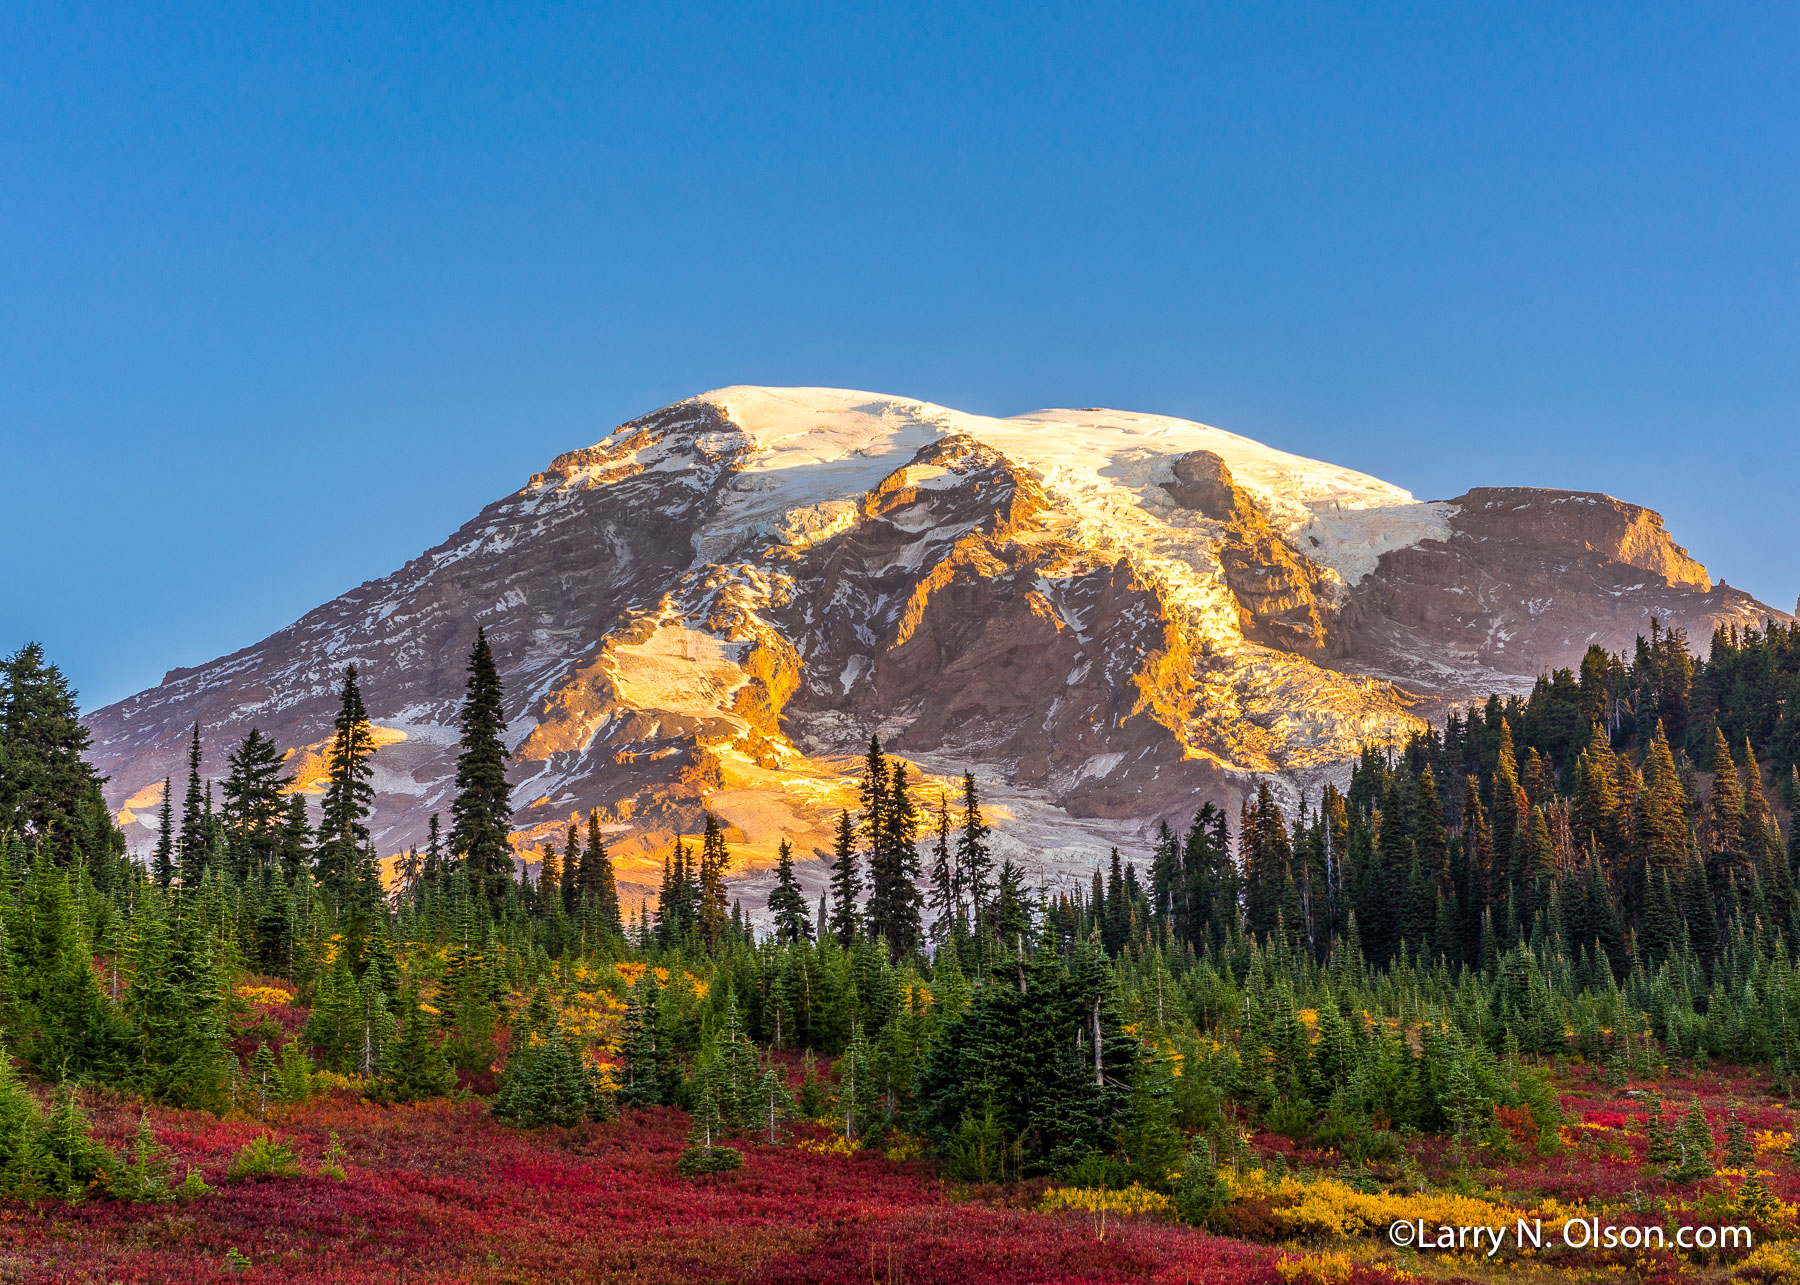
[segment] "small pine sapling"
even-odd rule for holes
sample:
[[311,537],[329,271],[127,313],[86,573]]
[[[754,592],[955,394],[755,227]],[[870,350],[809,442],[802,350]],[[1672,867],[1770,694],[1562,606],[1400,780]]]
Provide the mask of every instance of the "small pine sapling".
[[1644,1130],[1647,1141],[1646,1162],[1654,1164],[1672,1163],[1678,1159],[1679,1155],[1667,1123],[1662,1098],[1652,1099],[1646,1118]]
[[742,1153],[734,1148],[717,1144],[724,1130],[726,1123],[709,1078],[702,1078],[693,1111],[693,1124],[688,1136],[690,1145],[684,1149],[678,1160],[677,1170],[683,1177],[697,1177],[733,1171],[743,1167]]
[[792,1115],[795,1109],[794,1099],[787,1086],[785,1073],[779,1065],[772,1063],[758,1082],[757,1097],[763,1118],[767,1142],[772,1146],[780,1139],[780,1122]]
[[301,1170],[296,1155],[286,1143],[276,1140],[271,1133],[265,1132],[243,1146],[235,1156],[228,1169],[228,1179],[236,1181],[300,1176]]
[[798,1109],[801,1116],[807,1119],[816,1119],[823,1115],[828,1105],[828,1097],[825,1086],[818,1075],[816,1060],[812,1052],[808,1051],[804,1054],[802,1062],[802,1079],[798,1096]]
[[311,1057],[301,1046],[298,1040],[291,1039],[282,1045],[280,1057],[273,1079],[275,1097],[286,1105],[295,1105],[306,1102],[312,1095],[315,1073]]
[[157,1143],[146,1112],[140,1113],[140,1120],[133,1144],[129,1163],[111,1185],[112,1193],[122,1199],[140,1203],[161,1203],[175,1200],[176,1194],[168,1180],[172,1165],[167,1152]]
[[343,1147],[336,1131],[330,1130],[328,1146],[321,1159],[319,1170],[320,1175],[332,1180],[343,1181],[348,1177],[343,1166],[347,1159],[347,1153]]
[[1689,1111],[1675,1137],[1680,1160],[1668,1175],[1673,1182],[1694,1183],[1712,1177],[1715,1171],[1712,1162],[1715,1141],[1702,1108],[1697,1101]]
[[1738,1115],[1737,1105],[1733,1104],[1728,1111],[1724,1157],[1724,1167],[1752,1173],[1755,1166],[1755,1150],[1749,1138],[1747,1129]]
[[266,1042],[259,1042],[249,1066],[249,1094],[259,1119],[266,1119],[272,1099],[278,1098],[277,1065],[274,1055]]
[[43,1125],[43,1142],[49,1174],[60,1198],[73,1202],[108,1184],[110,1173],[118,1168],[117,1159],[107,1147],[92,1136],[92,1124],[80,1105],[73,1086],[65,1081],[58,1087],[48,1116]]

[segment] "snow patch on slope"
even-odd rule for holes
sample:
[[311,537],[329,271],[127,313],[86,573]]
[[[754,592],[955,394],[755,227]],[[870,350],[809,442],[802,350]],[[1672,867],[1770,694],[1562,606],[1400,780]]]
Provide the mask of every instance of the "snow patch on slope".
[[[1354,585],[1374,569],[1381,553],[1449,535],[1450,504],[1419,502],[1406,490],[1358,471],[1284,452],[1231,432],[1174,417],[1105,410],[1042,410],[1004,419],[975,415],[924,402],[859,391],[817,388],[730,387],[701,395],[742,429],[754,445],[706,544],[732,543],[750,535],[841,530],[846,515],[827,505],[870,489],[932,441],[953,433],[966,434],[1042,475],[1043,483],[1096,528],[1135,542],[1177,582],[1200,616],[1223,618],[1232,611],[1206,533],[1210,527],[1174,505],[1162,484],[1173,479],[1174,460],[1195,450],[1210,450],[1224,459],[1236,480],[1263,504],[1273,523],[1296,550],[1333,573],[1339,586]],[[813,512],[785,520],[797,508]]]
[[747,644],[730,642],[677,623],[661,622],[645,642],[615,646],[611,652],[613,679],[621,701],[632,707],[700,718],[715,716],[731,707],[731,697],[747,678],[739,663]]

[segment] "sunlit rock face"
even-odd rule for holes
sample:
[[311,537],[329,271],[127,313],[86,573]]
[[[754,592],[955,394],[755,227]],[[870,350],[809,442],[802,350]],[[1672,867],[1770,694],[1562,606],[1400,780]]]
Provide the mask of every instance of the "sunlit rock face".
[[[1647,510],[1598,495],[1495,487],[1432,503],[1377,479],[1184,420],[1104,410],[1045,411],[999,420],[900,398],[844,390],[728,388],[659,410],[565,455],[421,557],[320,607],[277,634],[92,715],[95,755],[132,842],[149,847],[162,777],[184,775],[188,728],[201,723],[208,774],[222,777],[229,748],[254,724],[291,750],[298,787],[314,792],[344,666],[356,663],[378,739],[374,833],[387,854],[422,841],[430,814],[449,811],[458,701],[476,628],[485,627],[506,680],[518,850],[522,860],[597,808],[630,898],[652,896],[663,853],[710,808],[728,823],[747,907],[760,905],[776,845],[787,836],[803,859],[824,849],[871,732],[911,764],[919,801],[930,812],[966,767],[982,781],[1006,850],[1050,884],[1083,878],[1111,844],[1138,855],[1158,819],[1186,819],[1204,798],[1233,805],[1256,778],[1271,775],[1289,797],[1338,772],[1363,743],[1395,741],[1451,702],[1527,686],[1545,667],[1575,664],[1590,642],[1625,648],[1654,614],[1704,640],[1715,626],[1787,618],[1712,580]],[[803,860],[802,877],[817,892],[824,872]]]

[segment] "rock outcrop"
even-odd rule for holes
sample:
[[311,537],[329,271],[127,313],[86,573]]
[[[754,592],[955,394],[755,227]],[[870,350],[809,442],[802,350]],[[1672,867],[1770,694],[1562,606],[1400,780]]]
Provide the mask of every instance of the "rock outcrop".
[[1317,654],[1327,643],[1325,592],[1319,568],[1287,544],[1249,494],[1236,484],[1225,461],[1213,451],[1199,450],[1179,457],[1172,465],[1173,481],[1162,484],[1177,503],[1219,523],[1223,532],[1217,552],[1226,582],[1239,605],[1239,625],[1246,638],[1291,651]]
[[1760,625],[1768,618],[1789,618],[1736,589],[1713,584],[1708,572],[1668,535],[1658,513],[1601,494],[1528,488],[1477,488],[1454,500],[1449,535],[1383,554],[1376,570],[1353,591],[1340,619],[1340,647],[1362,667],[1393,676],[1416,688],[1455,697],[1485,680],[1502,689],[1551,667],[1575,665],[1590,643],[1618,650],[1647,629],[1650,617],[1687,629],[1695,646],[1702,646],[1718,624]]

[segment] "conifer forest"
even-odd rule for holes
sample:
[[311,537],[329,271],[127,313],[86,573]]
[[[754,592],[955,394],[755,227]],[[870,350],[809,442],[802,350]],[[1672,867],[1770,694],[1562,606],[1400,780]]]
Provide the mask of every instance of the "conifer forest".
[[[597,814],[524,863],[514,857],[502,683],[485,636],[468,656],[453,804],[385,875],[370,835],[374,747],[354,666],[344,670],[323,795],[293,793],[282,749],[255,729],[232,748],[223,780],[203,779],[197,726],[185,775],[163,789],[154,850],[131,854],[107,809],[69,683],[35,644],[6,657],[0,679],[0,1265],[12,1281],[1395,1281],[1511,1279],[1800,1280],[1800,922],[1800,625],[1717,633],[1698,659],[1686,634],[1651,621],[1630,655],[1601,651],[1394,744],[1365,747],[1344,785],[1294,799],[1264,780],[1235,812],[1200,801],[1140,851],[1114,851],[1085,888],[1047,891],[997,848],[976,775],[941,789],[869,736],[855,807],[840,811],[825,895],[809,898],[784,843],[765,915],[737,904],[729,830],[716,819],[666,852],[656,901],[623,899]],[[1541,1253],[1427,1253],[1392,1240],[1391,1226],[1506,1225],[1535,1219],[1554,1229]],[[1667,1241],[1623,1250],[1565,1241],[1568,1220],[1662,1228]],[[1676,1243],[1678,1230],[1749,1227],[1746,1244]]]

